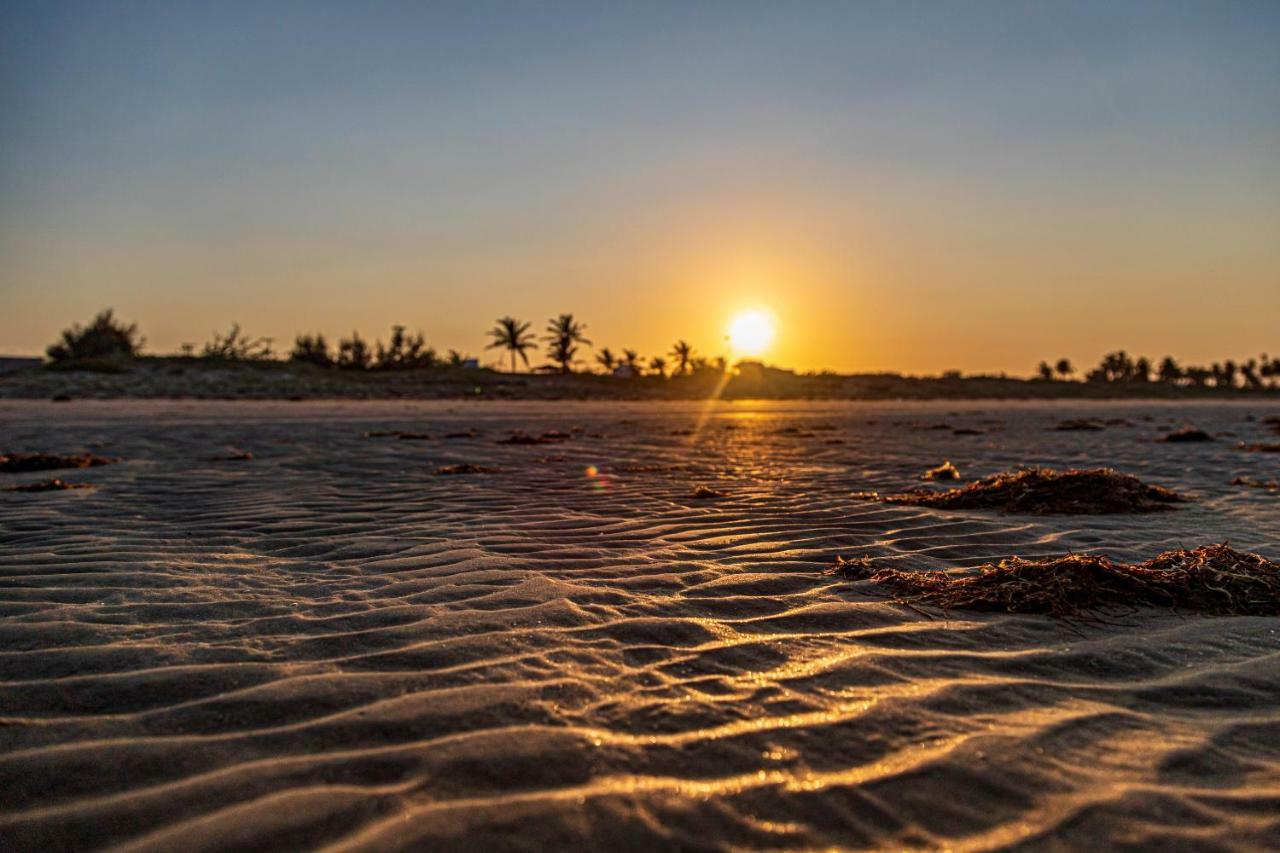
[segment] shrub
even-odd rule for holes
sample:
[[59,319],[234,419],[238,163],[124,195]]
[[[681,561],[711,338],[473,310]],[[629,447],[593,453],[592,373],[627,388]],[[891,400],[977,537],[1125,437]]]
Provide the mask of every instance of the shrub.
[[357,370],[365,370],[370,367],[372,355],[368,346],[355,330],[353,331],[351,339],[340,339],[337,360],[337,366],[342,369]]
[[318,333],[314,335],[301,334],[296,337],[294,347],[290,354],[290,359],[295,362],[307,363],[322,367],[329,367],[334,366],[335,362],[323,334]]
[[377,342],[376,355],[373,361],[373,368],[381,370],[393,370],[432,367],[437,364],[437,355],[434,349],[426,345],[425,339],[421,332],[414,335],[406,335],[404,325],[395,325],[388,345],[384,348],[381,342]]
[[225,336],[220,336],[215,332],[213,338],[204,345],[201,358],[218,360],[239,361],[268,360],[272,357],[272,338],[250,338],[244,334],[238,324],[234,324]]
[[51,361],[59,363],[83,359],[133,357],[139,352],[144,342],[139,336],[136,324],[125,325],[114,318],[112,309],[106,309],[98,314],[89,326],[83,327],[77,324],[61,333],[61,339],[47,348],[47,354]]

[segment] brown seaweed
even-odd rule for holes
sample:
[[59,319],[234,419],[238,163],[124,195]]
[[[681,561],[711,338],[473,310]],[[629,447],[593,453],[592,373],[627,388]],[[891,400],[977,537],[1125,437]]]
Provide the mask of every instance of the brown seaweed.
[[37,452],[35,453],[10,453],[0,454],[0,472],[11,473],[22,473],[47,470],[70,468],[77,469],[93,467],[115,463],[117,459],[98,456],[90,453],[62,455]]
[[872,582],[895,591],[902,603],[931,605],[947,610],[955,609],[1046,614],[1061,618],[1080,618],[1101,612],[1127,610],[1138,606],[1159,607],[1213,615],[1280,615],[1280,565],[1259,555],[1235,551],[1225,544],[1167,551],[1143,563],[1114,562],[1104,555],[1070,555],[1028,560],[1014,557],[961,573],[876,569],[868,558],[838,559],[830,572],[841,577]]
[[958,470],[949,460],[936,467],[926,470],[922,476],[923,479],[930,480],[957,480],[961,478]]
[[964,486],[940,492],[917,490],[899,494],[857,493],[857,497],[885,502],[948,509],[996,509],[1019,514],[1089,514],[1144,513],[1170,509],[1172,504],[1186,502],[1186,498],[1168,489],[1143,483],[1135,477],[1105,468],[1056,470],[1045,468],[1030,468],[990,476]]
[[1184,443],[1207,442],[1214,440],[1213,436],[1203,430],[1193,427],[1188,426],[1175,430],[1159,440],[1166,443]]
[[479,465],[468,463],[455,464],[442,466],[436,469],[434,473],[438,476],[499,473],[499,469],[492,467]]
[[54,479],[9,487],[8,491],[31,493],[66,490],[95,488],[94,484],[80,482],[72,483],[56,478]]

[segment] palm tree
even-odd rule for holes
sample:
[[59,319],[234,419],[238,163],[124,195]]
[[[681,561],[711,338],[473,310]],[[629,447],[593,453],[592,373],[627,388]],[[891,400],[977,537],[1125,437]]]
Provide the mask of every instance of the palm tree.
[[630,349],[624,349],[623,354],[622,363],[628,367],[632,376],[638,376],[642,373],[642,368],[640,364],[640,356],[637,351]]
[[560,367],[561,373],[570,373],[580,343],[590,345],[591,341],[585,338],[585,325],[575,321],[572,314],[562,314],[548,322],[544,339],[547,344],[547,354],[549,359]]
[[1070,360],[1066,358],[1060,358],[1055,365],[1055,372],[1065,381],[1075,372],[1074,366]]
[[1245,386],[1251,389],[1256,389],[1262,387],[1262,383],[1258,375],[1258,362],[1256,358],[1250,358],[1240,365],[1240,372]]
[[661,378],[666,378],[665,367],[666,369],[666,360],[659,356],[650,359],[649,367],[652,372],[657,374]]
[[1041,361],[1038,366],[1037,371],[1039,378],[1045,381],[1051,381],[1054,376],[1054,371],[1047,362]]
[[511,372],[516,372],[516,359],[517,353],[527,368],[530,364],[526,351],[536,346],[529,329],[530,323],[517,321],[509,315],[496,321],[496,326],[487,333],[494,339],[485,349],[502,347],[510,353],[511,363]]
[[1280,359],[1273,360],[1264,352],[1260,358],[1259,373],[1263,380],[1267,380],[1267,384],[1274,387],[1276,377],[1280,375]]
[[693,348],[685,340],[678,340],[675,344],[670,354],[676,360],[676,367],[674,373],[682,375],[688,372],[690,367],[693,355]]
[[1233,359],[1226,359],[1223,365],[1221,386],[1231,388],[1235,387],[1238,370],[1238,365]]
[[618,363],[618,359],[609,348],[605,347],[596,355],[596,362],[603,367],[606,374],[611,374]]

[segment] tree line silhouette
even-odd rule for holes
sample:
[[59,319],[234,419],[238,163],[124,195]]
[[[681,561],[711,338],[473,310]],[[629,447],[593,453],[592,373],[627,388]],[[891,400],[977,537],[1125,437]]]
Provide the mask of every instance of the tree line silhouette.
[[[1119,350],[1105,355],[1098,365],[1077,378],[1077,370],[1068,358],[1039,362],[1035,377],[1038,381],[1134,385],[1153,383],[1182,387],[1225,389],[1235,388],[1256,389],[1280,387],[1280,359],[1263,355],[1240,362],[1229,359],[1209,366],[1182,365],[1169,355],[1157,362]],[[354,331],[332,348],[323,334],[298,334],[286,359],[293,362],[340,370],[379,371],[478,366],[478,360],[452,348],[442,357],[421,332],[409,334],[404,325],[394,325],[386,345],[379,339],[371,344]],[[584,324],[568,312],[549,319],[540,338],[532,330],[531,323],[504,315],[487,333],[490,341],[485,348],[502,350],[513,374],[521,363],[526,370],[567,374],[578,372],[583,348],[592,346]],[[117,320],[110,308],[99,313],[89,325],[69,327],[46,352],[51,363],[66,366],[137,357],[145,343],[136,326]],[[724,374],[729,367],[725,358],[700,357],[686,340],[677,340],[669,353],[644,359],[637,350],[602,347],[594,354],[594,364],[606,375],[665,378],[698,374]],[[194,345],[183,345],[181,356],[216,362],[249,362],[275,360],[271,338],[253,338],[235,324],[225,334],[215,333],[197,354]],[[541,345],[547,363],[534,367],[528,355]],[[943,377],[964,378],[952,370]]]
[[[1082,382],[1098,384],[1139,384],[1156,382],[1177,386],[1203,388],[1239,388],[1260,389],[1280,385],[1280,358],[1271,358],[1266,354],[1239,363],[1230,359],[1208,366],[1182,365],[1171,356],[1166,356],[1157,364],[1145,356],[1134,358],[1122,349],[1103,356],[1099,364],[1085,373]],[[1037,378],[1044,381],[1072,381],[1076,371],[1070,360],[1064,358],[1051,365],[1043,360],[1037,367]]]

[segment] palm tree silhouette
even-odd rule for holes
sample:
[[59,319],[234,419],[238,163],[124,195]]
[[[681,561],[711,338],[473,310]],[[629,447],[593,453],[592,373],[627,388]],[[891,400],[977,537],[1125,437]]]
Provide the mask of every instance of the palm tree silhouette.
[[529,330],[530,323],[516,320],[508,315],[496,321],[496,326],[487,333],[494,339],[485,349],[504,347],[510,354],[511,362],[511,372],[516,372],[516,359],[517,353],[527,368],[529,364],[527,350],[534,347],[535,343]]
[[632,376],[639,376],[642,371],[640,363],[640,356],[637,351],[630,349],[624,349],[622,361],[630,370]]
[[608,347],[604,347],[596,356],[596,360],[604,369],[605,373],[612,373],[618,362],[617,358]]
[[658,356],[651,359],[649,363],[650,370],[655,373],[661,378],[666,378],[665,367],[666,369],[666,360],[659,356]]
[[1055,365],[1055,372],[1065,381],[1076,371],[1070,360],[1066,358],[1060,358]]
[[585,324],[575,321],[572,314],[562,314],[548,322],[544,339],[547,344],[547,354],[549,359],[560,367],[561,373],[570,373],[578,348],[578,344],[591,344],[590,340],[585,338]]
[[683,375],[689,371],[691,362],[693,357],[693,348],[685,340],[678,340],[675,344],[670,354],[676,360],[676,368],[673,374],[678,374]]

